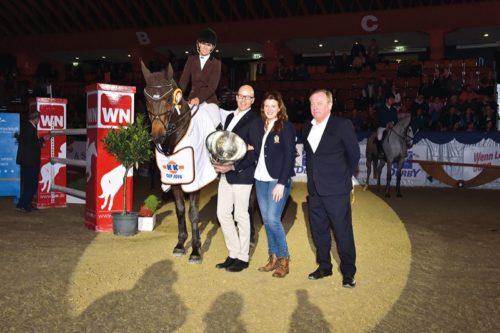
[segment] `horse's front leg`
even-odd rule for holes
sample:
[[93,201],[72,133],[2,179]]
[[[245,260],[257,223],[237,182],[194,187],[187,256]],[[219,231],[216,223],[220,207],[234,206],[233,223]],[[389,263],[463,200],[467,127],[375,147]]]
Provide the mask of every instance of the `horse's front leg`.
[[[369,182],[371,171],[372,160],[368,155],[366,158],[367,176],[365,186],[364,185],[363,190],[367,190],[369,186]],[[374,174],[376,171],[377,170],[374,170]]]
[[382,170],[385,164],[385,160],[380,160],[378,165],[376,169],[377,175],[377,191],[380,191],[381,182],[381,178],[380,176],[382,172]]
[[192,252],[189,258],[189,262],[199,264],[202,262],[202,259],[200,251],[201,245],[201,240],[199,228],[199,205],[200,191],[190,193],[189,197],[190,201],[189,216],[191,222],[192,230]]
[[402,168],[404,160],[404,158],[400,158],[397,165],[396,184],[396,189],[397,197],[402,197],[400,186],[402,174]]
[[390,196],[390,187],[392,176],[392,167],[391,169],[392,164],[387,161],[386,160],[387,168],[386,184],[385,193],[385,197],[389,198]]
[[174,197],[177,217],[178,221],[178,242],[173,251],[173,256],[181,256],[185,254],[184,244],[188,236],[186,225],[185,216],[185,209],[184,194],[180,186],[176,185],[177,186],[172,186],[172,192]]

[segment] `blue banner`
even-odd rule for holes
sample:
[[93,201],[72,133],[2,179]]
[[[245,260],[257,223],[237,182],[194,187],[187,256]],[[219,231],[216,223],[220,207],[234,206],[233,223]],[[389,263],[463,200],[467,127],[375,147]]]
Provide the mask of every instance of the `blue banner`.
[[0,192],[0,196],[13,196],[19,199],[20,193],[20,167],[16,163],[17,145],[15,137],[14,139],[14,134],[19,131],[19,122],[20,124],[19,114],[11,113],[0,113]]

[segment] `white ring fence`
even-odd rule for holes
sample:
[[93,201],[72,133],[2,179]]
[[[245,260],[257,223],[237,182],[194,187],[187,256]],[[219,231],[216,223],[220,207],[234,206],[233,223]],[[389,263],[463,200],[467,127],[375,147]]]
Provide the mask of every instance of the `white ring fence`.
[[[59,158],[54,156],[54,143],[52,139],[54,136],[61,135],[87,135],[87,131],[86,127],[81,129],[72,129],[52,130],[48,131],[51,138],[51,155],[50,160],[51,164],[59,163],[61,164],[68,165],[85,168],[87,166],[87,162],[83,160],[70,159],[64,158]],[[54,184],[55,176],[52,167],[51,172],[51,182],[50,191],[52,192],[57,191],[65,193],[84,200],[86,199],[86,193],[87,192],[67,187]]]

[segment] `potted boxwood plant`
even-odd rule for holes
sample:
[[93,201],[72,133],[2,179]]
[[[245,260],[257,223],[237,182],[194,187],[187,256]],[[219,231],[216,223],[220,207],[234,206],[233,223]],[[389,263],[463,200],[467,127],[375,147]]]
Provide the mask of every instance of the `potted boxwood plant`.
[[154,229],[156,221],[156,216],[155,214],[159,206],[160,202],[159,198],[152,194],[145,199],[142,205],[138,214],[139,215],[138,222],[138,229],[141,231],[151,231]]
[[128,211],[127,202],[127,175],[134,166],[137,168],[139,164],[150,159],[152,153],[150,143],[150,138],[148,126],[146,124],[143,116],[139,114],[134,123],[128,125],[127,127],[121,126],[117,129],[109,131],[103,141],[105,148],[124,166],[125,170],[123,177],[123,199],[124,201],[122,213],[112,213],[113,223],[113,232],[118,235],[124,235],[128,236],[137,233],[138,224],[137,213]]

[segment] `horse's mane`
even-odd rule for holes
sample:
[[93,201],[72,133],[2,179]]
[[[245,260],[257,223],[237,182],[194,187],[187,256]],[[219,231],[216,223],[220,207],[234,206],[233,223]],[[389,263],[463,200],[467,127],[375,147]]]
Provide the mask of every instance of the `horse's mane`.
[[410,115],[400,119],[394,126],[393,129],[396,131],[402,131],[408,127],[410,123],[411,117]]

